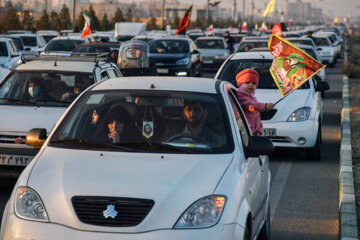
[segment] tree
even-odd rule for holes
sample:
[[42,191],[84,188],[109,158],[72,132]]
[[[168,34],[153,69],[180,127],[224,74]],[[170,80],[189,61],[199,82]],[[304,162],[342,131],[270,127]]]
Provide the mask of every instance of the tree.
[[106,31],[110,29],[109,26],[110,28],[110,24],[107,18],[107,14],[105,13],[102,19],[101,24],[101,30]]
[[60,20],[58,14],[54,11],[52,11],[50,15],[50,29],[60,31],[58,30],[62,30],[62,28],[60,28],[60,23],[61,25]]
[[85,20],[82,12],[81,12],[75,22],[75,27],[78,29],[83,29],[85,24]]
[[42,15],[36,25],[37,30],[47,30],[51,28],[50,23],[49,16],[46,11],[47,10],[44,10]]
[[174,17],[173,21],[171,25],[173,29],[177,29],[179,27],[180,21],[177,10],[174,15]]
[[130,7],[127,9],[126,18],[127,23],[128,22],[132,22],[132,9]]
[[122,10],[118,7],[116,11],[114,16],[111,21],[111,29],[114,29],[116,21],[117,22],[124,22],[125,20],[123,16]]
[[91,22],[90,26],[92,30],[99,30],[100,28],[100,22],[96,15],[96,14],[91,4],[88,11],[87,10],[88,15],[91,20]]
[[58,18],[60,22],[60,29],[64,30],[65,29],[71,29],[71,25],[72,25],[69,12],[69,9],[64,3],[63,6],[59,14],[58,13]]
[[22,28],[25,30],[30,30],[30,31],[34,30],[34,19],[31,15],[30,17],[30,12],[28,11],[24,11],[24,13],[22,23]]
[[8,1],[7,12],[1,22],[1,29],[5,32],[9,30],[17,30],[22,28],[16,9],[15,9],[10,1],[9,3]]
[[150,19],[147,23],[147,30],[158,30],[158,26],[156,24],[156,19],[151,13]]

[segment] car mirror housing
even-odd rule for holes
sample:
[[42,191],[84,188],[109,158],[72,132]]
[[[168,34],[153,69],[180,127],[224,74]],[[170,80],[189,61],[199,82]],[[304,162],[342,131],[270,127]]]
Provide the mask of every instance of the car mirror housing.
[[192,51],[192,54],[200,54],[200,51],[195,49],[195,50]]
[[251,157],[257,157],[261,155],[270,155],[274,153],[274,147],[272,142],[269,138],[261,136],[251,136],[249,140],[249,146],[245,147],[245,154],[246,158]]
[[330,89],[329,84],[326,82],[322,81],[318,81],[315,88],[316,91],[325,91]]
[[47,137],[46,134],[46,129],[40,128],[34,128],[27,132],[26,139],[26,144],[32,146],[36,149],[40,149],[44,143]]

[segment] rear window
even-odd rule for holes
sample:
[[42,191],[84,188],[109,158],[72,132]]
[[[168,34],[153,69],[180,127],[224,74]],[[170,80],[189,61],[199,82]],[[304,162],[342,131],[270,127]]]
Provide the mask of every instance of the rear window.
[[268,44],[268,42],[266,41],[263,42],[259,41],[255,41],[253,42],[242,42],[240,43],[236,52],[244,52],[248,51],[253,48],[267,48]]
[[149,49],[150,53],[167,54],[171,53],[178,54],[189,53],[189,44],[187,41],[179,40],[154,40],[149,43]]
[[320,38],[316,37],[313,37],[314,43],[315,41],[316,46],[330,46],[329,40],[325,37]]
[[45,51],[51,52],[60,51],[66,51],[71,52],[77,47],[85,41],[83,40],[72,40],[68,39],[70,40],[56,40],[49,42],[49,43],[45,49]]
[[24,45],[25,46],[30,46],[32,47],[37,46],[37,43],[35,35],[34,37],[32,36],[22,36],[21,38]]
[[[230,82],[235,86],[237,86],[236,80],[235,78],[238,73],[246,68],[250,68],[256,70],[259,74],[260,78],[259,80],[259,84],[257,88],[262,89],[278,89],[276,84],[271,75],[269,70],[271,65],[272,61],[271,59],[246,59],[242,60],[236,60],[228,61],[222,69],[219,75],[218,79]],[[308,81],[302,85],[301,85],[300,89],[305,89],[310,87]]]
[[195,42],[198,48],[203,49],[225,49],[225,46],[223,41],[222,40],[218,40],[214,39],[215,40],[196,40],[196,42]]

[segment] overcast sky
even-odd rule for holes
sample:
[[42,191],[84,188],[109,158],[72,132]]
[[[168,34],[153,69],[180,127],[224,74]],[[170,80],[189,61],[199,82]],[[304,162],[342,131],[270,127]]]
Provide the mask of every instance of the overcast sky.
[[[324,9],[324,13],[328,15],[339,16],[339,17],[348,16],[355,16],[360,15],[360,5],[359,0],[311,0],[313,1],[307,0],[303,0],[303,2],[311,2],[313,7],[322,8]],[[254,0],[255,9],[262,8],[262,12],[264,10],[265,6],[270,0]],[[234,0],[221,0],[220,6],[230,8]],[[182,0],[181,2],[185,2],[197,4],[197,5],[201,4],[205,4],[206,0]],[[276,6],[280,12],[283,8],[284,0],[276,0]],[[246,12],[246,14],[250,13],[250,9],[252,0],[245,0]],[[243,2],[244,0],[236,0],[237,6],[238,11],[242,11]],[[210,2],[214,2],[219,0],[210,0]],[[295,2],[295,0],[289,0],[289,2]]]

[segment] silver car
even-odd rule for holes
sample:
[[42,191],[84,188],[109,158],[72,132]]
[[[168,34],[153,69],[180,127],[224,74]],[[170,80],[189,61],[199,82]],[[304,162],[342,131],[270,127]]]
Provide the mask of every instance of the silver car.
[[225,60],[229,55],[229,51],[226,47],[226,43],[224,39],[225,38],[219,37],[198,37],[195,42],[201,53],[202,57],[202,70],[212,70],[217,71],[218,69]]

